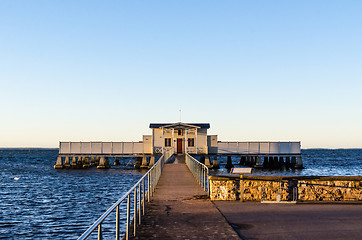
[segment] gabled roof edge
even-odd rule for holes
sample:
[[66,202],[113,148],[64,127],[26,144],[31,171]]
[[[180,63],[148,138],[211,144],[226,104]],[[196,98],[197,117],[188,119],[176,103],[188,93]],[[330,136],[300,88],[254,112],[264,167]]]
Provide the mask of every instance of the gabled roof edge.
[[[149,127],[152,128],[159,128],[167,126],[170,126],[178,124],[179,123],[150,123]],[[196,126],[201,128],[205,128],[209,129],[210,128],[210,124],[208,123],[183,123],[181,124]]]

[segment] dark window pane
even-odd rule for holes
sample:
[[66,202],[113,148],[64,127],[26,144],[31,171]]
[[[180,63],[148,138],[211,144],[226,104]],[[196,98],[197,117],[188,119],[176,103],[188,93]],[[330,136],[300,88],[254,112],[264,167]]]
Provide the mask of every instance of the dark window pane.
[[190,147],[194,147],[194,138],[189,138],[188,141],[188,146]]

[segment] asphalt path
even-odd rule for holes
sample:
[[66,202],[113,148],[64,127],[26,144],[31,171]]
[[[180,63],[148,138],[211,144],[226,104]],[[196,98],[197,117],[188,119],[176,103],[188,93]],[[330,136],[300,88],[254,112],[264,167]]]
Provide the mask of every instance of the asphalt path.
[[229,223],[239,234],[244,239],[254,240],[259,239],[273,240],[288,239],[302,240],[309,239],[337,239],[344,240],[349,239],[358,240],[362,239],[362,204],[293,204],[271,203],[244,202],[232,201],[214,201],[214,204],[225,217]]

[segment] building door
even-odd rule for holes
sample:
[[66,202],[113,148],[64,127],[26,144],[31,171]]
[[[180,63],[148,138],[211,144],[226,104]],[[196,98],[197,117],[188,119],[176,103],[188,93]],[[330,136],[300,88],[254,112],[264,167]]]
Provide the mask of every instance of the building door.
[[182,144],[183,146],[183,140],[181,139],[177,139],[177,153],[183,153]]

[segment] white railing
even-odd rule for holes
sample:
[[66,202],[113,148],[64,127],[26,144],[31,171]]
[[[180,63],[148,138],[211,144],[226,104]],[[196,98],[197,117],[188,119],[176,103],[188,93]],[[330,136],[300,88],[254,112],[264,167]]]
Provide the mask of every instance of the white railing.
[[[137,225],[141,224],[141,219],[145,212],[145,204],[146,198],[148,202],[149,202],[154,192],[162,172],[164,164],[172,154],[171,152],[165,152],[156,163],[135,185],[117,201],[99,218],[77,239],[80,240],[86,239],[98,228],[98,240],[102,239],[103,233],[102,228],[102,224],[111,213],[115,211],[116,217],[116,221],[115,226],[116,232],[115,239],[118,240],[120,239],[120,207],[121,203],[127,199],[127,207],[126,214],[127,216],[125,226],[126,229],[124,238],[127,240],[130,238],[131,232],[131,224],[133,220],[133,235],[136,236],[137,229]],[[131,216],[131,201],[133,202],[132,205],[134,209],[133,212],[133,216]]]
[[118,154],[122,155],[131,154],[150,154],[152,149],[144,149],[143,142],[60,142],[59,147],[59,154],[93,154],[91,155],[98,154]]
[[301,154],[301,146],[300,142],[218,142],[218,153],[221,154]]
[[208,167],[197,160],[187,153],[185,155],[185,160],[186,164],[194,176],[197,180],[198,183],[203,187],[204,191],[208,191],[209,193],[209,179],[208,177],[209,171]]

